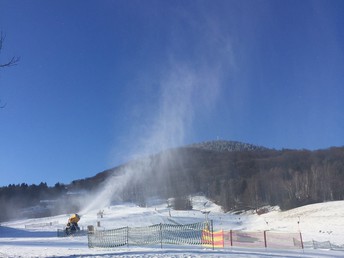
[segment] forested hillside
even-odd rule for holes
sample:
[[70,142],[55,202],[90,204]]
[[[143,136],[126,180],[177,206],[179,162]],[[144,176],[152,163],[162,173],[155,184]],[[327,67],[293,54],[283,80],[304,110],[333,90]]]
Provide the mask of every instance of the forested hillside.
[[[208,143],[167,150],[152,156],[130,162],[121,166],[99,173],[93,177],[77,180],[68,185],[57,184],[52,188],[43,183],[37,186],[29,186],[24,183],[20,185],[12,185],[0,188],[0,204],[3,209],[0,219],[4,220],[13,216],[13,211],[36,205],[41,212],[54,214],[64,212],[68,209],[77,209],[87,201],[83,193],[96,191],[104,187],[111,176],[115,180],[120,180],[120,176],[128,170],[136,170],[135,177],[125,182],[122,191],[114,199],[120,198],[125,201],[133,201],[140,205],[145,205],[147,198],[156,196],[167,199],[172,197],[176,198],[175,209],[192,208],[187,196],[202,193],[222,206],[225,211],[256,208],[266,205],[279,205],[283,210],[311,203],[344,199],[344,147],[335,147],[323,150],[310,151],[306,150],[275,150],[234,142],[208,142]],[[74,201],[81,196],[82,201]]]
[[138,197],[142,199],[136,201],[142,202],[143,197],[158,195],[166,197],[179,197],[183,198],[193,193],[202,193],[222,206],[226,211],[235,209],[250,208],[255,208],[265,205],[279,205],[283,210],[311,203],[344,199],[344,188],[342,184],[344,180],[344,148],[333,148],[326,150],[311,151],[303,150],[283,150],[279,151],[273,150],[245,151],[221,152],[191,148],[181,148],[157,155],[151,160],[152,168],[146,177],[141,181],[127,186],[126,190],[123,194],[123,198],[134,199]]

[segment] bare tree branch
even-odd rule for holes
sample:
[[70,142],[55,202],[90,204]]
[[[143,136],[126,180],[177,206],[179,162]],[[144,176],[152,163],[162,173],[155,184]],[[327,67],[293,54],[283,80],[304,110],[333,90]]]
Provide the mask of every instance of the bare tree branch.
[[[3,108],[8,104],[6,103],[2,105],[0,105],[0,108]],[[1,104],[1,99],[0,102]]]
[[[9,61],[4,63],[0,63],[0,70],[1,68],[10,67],[16,65],[20,61],[20,57],[13,56]],[[0,55],[3,47],[3,44],[5,40],[5,35],[1,30],[0,35]],[[8,104],[2,104],[1,99],[0,100],[0,109],[5,108],[5,106]]]
[[[0,62],[0,68],[8,67],[12,66],[17,65],[17,64],[20,60],[20,57],[17,57],[13,56],[8,62],[1,64]],[[1,53],[1,49],[2,51],[3,44],[5,40],[5,36],[2,31],[0,35],[0,55]]]
[[20,57],[12,57],[10,61],[6,63],[2,64],[0,64],[0,68],[8,67],[12,66],[17,65],[17,64],[20,60]]

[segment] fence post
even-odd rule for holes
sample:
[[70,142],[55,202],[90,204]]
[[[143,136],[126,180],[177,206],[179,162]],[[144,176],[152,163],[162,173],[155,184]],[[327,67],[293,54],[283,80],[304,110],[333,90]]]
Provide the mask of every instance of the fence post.
[[88,239],[88,247],[91,248],[92,248],[91,237],[90,238],[90,233],[89,231],[87,235]]
[[267,247],[267,243],[266,230],[264,232],[264,243],[266,249]]
[[127,247],[129,248],[129,228],[127,225],[126,239],[127,243]]
[[211,220],[211,231],[212,241],[213,251],[214,249],[214,235],[213,224],[213,220]]
[[230,242],[232,248],[233,246],[233,232],[234,231],[230,230]]
[[160,222],[160,238],[161,250],[162,248],[162,225]]
[[301,246],[303,250],[304,248],[304,246],[301,232],[299,232],[300,236]]

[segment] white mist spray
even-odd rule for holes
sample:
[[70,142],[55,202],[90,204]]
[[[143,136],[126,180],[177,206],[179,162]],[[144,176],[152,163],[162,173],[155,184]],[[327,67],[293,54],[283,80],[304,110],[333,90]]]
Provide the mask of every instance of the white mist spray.
[[[141,135],[142,147],[136,154],[139,157],[146,156],[139,161],[124,167],[119,176],[114,176],[108,179],[108,182],[82,212],[82,213],[90,210],[104,207],[109,205],[114,196],[119,195],[128,182],[135,181],[139,181],[145,176],[145,172],[151,168],[150,159],[146,157],[158,150],[162,150],[181,145],[184,143],[186,133],[192,129],[192,123],[194,115],[196,115],[198,108],[205,109],[209,107],[209,97],[214,101],[219,90],[218,73],[210,69],[206,71],[195,71],[182,65],[177,65],[167,76],[161,85],[162,89],[162,94],[160,100],[159,111],[156,116],[155,122],[145,134]],[[169,162],[173,161],[173,156],[165,155],[165,159],[169,159]]]
[[[161,77],[160,88],[161,95],[159,99],[158,110],[153,116],[153,123],[148,127],[146,131],[137,136],[136,141],[140,141],[140,149],[133,154],[138,157],[147,157],[139,162],[131,163],[127,166],[124,166],[121,175],[110,177],[105,185],[82,212],[86,212],[92,209],[98,209],[109,205],[114,196],[118,196],[127,184],[133,182],[138,182],[146,176],[151,167],[151,162],[148,156],[154,153],[158,150],[164,150],[169,148],[183,145],[185,142],[185,137],[192,132],[192,126],[194,117],[200,112],[208,112],[216,102],[218,96],[220,92],[223,69],[227,64],[232,62],[231,52],[228,52],[228,44],[222,44],[222,41],[212,45],[214,50],[209,53],[208,44],[203,56],[199,58],[195,64],[191,65],[181,61],[177,61],[173,58],[170,59],[169,65]],[[165,160],[161,161],[162,165],[161,173],[163,173],[163,162],[174,162],[174,157],[168,155],[164,155]],[[219,38],[218,35],[206,35],[212,42],[214,42],[214,38]],[[223,45],[223,51],[220,50]]]

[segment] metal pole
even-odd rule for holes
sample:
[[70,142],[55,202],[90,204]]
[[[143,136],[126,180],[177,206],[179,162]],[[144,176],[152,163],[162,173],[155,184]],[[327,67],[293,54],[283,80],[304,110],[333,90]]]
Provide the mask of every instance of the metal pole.
[[161,250],[162,248],[162,225],[160,222],[160,236]]
[[129,228],[127,225],[127,232],[126,236],[127,246],[129,249]]

